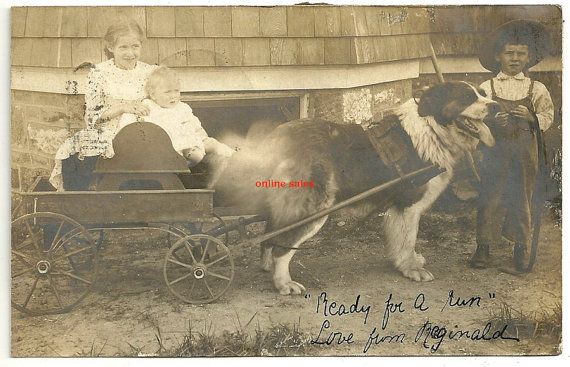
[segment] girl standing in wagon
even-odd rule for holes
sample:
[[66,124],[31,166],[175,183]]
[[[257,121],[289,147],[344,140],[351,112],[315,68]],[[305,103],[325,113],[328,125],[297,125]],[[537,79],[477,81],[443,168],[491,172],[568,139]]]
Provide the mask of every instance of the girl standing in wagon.
[[141,102],[146,97],[144,88],[148,75],[158,66],[146,64],[140,60],[144,35],[142,29],[135,21],[127,19],[120,19],[109,27],[104,38],[105,44],[105,52],[110,59],[96,65],[88,75],[85,96],[85,119],[87,128],[79,132],[64,142],[55,155],[56,163],[49,181],[59,190],[87,190],[89,185],[98,155],[108,158],[113,156],[112,140],[116,133],[120,116],[125,113],[130,113],[139,116],[146,116],[150,110]]

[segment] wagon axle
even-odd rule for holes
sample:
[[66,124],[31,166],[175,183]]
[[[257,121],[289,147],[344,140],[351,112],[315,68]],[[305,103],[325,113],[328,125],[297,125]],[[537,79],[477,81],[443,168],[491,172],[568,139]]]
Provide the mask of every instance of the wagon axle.
[[41,260],[37,262],[36,267],[38,273],[42,274],[46,274],[50,271],[51,265],[49,261],[45,260]]
[[195,268],[193,273],[194,273],[195,280],[196,279],[200,279],[204,278],[205,274],[205,269],[200,266]]

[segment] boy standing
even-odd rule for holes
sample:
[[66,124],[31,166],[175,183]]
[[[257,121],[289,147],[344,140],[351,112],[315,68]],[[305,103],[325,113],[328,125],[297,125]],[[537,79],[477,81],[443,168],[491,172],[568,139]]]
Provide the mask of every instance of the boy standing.
[[523,272],[526,267],[526,250],[531,240],[532,230],[532,201],[539,169],[539,158],[540,149],[537,137],[551,126],[553,119],[553,105],[549,92],[543,84],[528,77],[527,72],[529,68],[537,64],[547,53],[550,44],[548,34],[542,24],[524,20],[517,20],[503,24],[491,35],[491,40],[484,45],[480,53],[480,63],[497,76],[485,82],[481,86],[491,98],[501,104],[503,112],[496,114],[493,132],[497,141],[496,147],[483,148],[483,160],[481,171],[480,201],[477,220],[477,248],[471,259],[471,266],[478,268],[484,268],[490,266],[490,247],[500,245],[502,236],[514,243],[513,258],[514,272]]

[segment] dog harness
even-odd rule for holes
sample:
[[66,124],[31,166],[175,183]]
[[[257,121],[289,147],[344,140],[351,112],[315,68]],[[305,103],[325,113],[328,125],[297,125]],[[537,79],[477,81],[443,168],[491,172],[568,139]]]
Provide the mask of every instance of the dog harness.
[[[411,138],[404,130],[400,123],[398,116],[388,116],[365,131],[380,160],[393,172],[393,177],[400,177],[432,165],[432,164],[421,159],[413,145]],[[434,177],[444,171],[434,166],[434,169],[425,174],[416,177],[409,182],[416,187],[421,186]]]

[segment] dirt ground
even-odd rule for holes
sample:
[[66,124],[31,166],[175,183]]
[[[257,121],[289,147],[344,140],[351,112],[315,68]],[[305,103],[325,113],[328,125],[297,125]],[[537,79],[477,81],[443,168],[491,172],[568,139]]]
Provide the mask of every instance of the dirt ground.
[[[366,355],[429,355],[433,354],[486,355],[559,354],[559,330],[536,327],[536,322],[558,310],[561,303],[561,227],[550,212],[544,213],[538,260],[533,272],[522,277],[499,272],[496,268],[474,270],[468,266],[467,261],[475,246],[474,229],[475,211],[466,208],[452,212],[433,211],[422,219],[417,246],[435,277],[433,282],[417,283],[401,277],[387,261],[382,243],[381,217],[375,217],[364,223],[341,223],[339,218],[332,218],[323,230],[296,254],[291,263],[292,277],[307,287],[306,296],[280,296],[273,290],[269,275],[260,270],[257,249],[234,255],[236,275],[231,288],[216,303],[197,306],[182,303],[169,293],[162,277],[162,262],[166,252],[164,234],[123,232],[109,234],[100,262],[102,271],[93,291],[78,307],[69,313],[51,316],[30,316],[13,309],[11,317],[11,352],[13,357],[34,356],[90,356],[154,355],[159,348],[158,336],[166,349],[179,346],[189,327],[197,331],[218,333],[240,329],[252,334],[275,325],[294,325],[316,341],[325,341],[331,332],[341,332],[345,339],[352,333],[351,343],[338,344],[338,333],[331,345],[308,349],[311,355],[361,355],[375,327],[378,336],[367,351]],[[511,311],[511,317],[526,315],[535,328],[530,331],[508,324],[508,335],[521,339],[474,340],[463,338],[456,340],[443,339],[435,352],[429,349],[438,342],[420,331],[426,320],[449,331],[481,329],[502,310]],[[324,315],[321,292],[326,292],[329,303],[345,304],[348,310],[359,295],[359,307],[371,306],[366,323],[362,311],[344,315]],[[511,248],[505,247],[491,250],[498,266],[509,261]],[[384,330],[382,326],[387,300],[391,293],[392,311]],[[405,334],[401,340],[380,342],[381,336]],[[329,327],[319,337],[319,331],[326,319]],[[451,290],[454,300],[443,309]],[[452,306],[460,299],[474,303]],[[500,328],[500,324],[492,329],[488,336]]]

